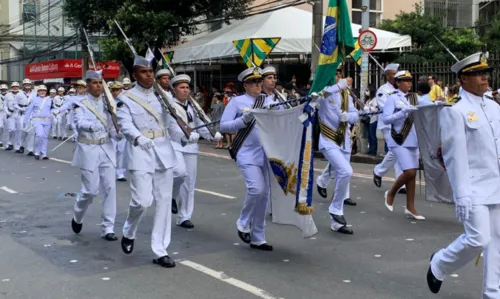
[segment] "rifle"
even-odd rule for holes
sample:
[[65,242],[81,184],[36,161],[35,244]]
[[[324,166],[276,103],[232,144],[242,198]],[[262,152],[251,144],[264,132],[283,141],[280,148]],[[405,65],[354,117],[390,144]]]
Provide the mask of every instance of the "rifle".
[[[189,95],[188,99],[187,99],[195,111],[197,115],[202,121],[206,126],[205,126],[213,138],[215,136],[215,132],[207,125],[211,123],[211,122],[210,118],[206,115],[202,108],[199,105],[192,97],[193,96]],[[158,49],[161,54],[162,58],[162,60],[167,66],[172,75],[175,76],[175,72],[170,65],[166,60],[163,55],[161,49]]]
[[[116,104],[112,95],[106,82],[103,82],[104,94],[103,99],[107,107],[108,112],[110,113],[113,124],[117,133],[119,132],[119,127],[116,114]],[[87,42],[87,46],[93,67],[96,72],[97,70],[97,66],[95,62],[94,55],[86,30],[83,27],[83,31]]]
[[[153,81],[153,87],[155,90],[155,94],[164,108],[168,111],[175,120],[186,137],[189,138],[192,131],[190,127],[178,116],[174,107],[173,107],[168,99],[167,93],[158,85],[156,81]],[[116,25],[124,37],[126,42],[130,49],[132,53],[136,56],[138,55],[130,40],[125,33],[119,24],[115,19],[114,21]]]

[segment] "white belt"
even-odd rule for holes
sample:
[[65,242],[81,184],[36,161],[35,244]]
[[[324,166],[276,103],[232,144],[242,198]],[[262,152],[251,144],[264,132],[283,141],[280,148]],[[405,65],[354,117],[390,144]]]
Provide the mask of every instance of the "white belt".
[[98,139],[88,139],[81,136],[78,136],[77,139],[79,143],[81,143],[89,145],[101,145],[106,143],[109,139],[109,136]]
[[141,132],[142,135],[150,139],[154,139],[166,136],[165,131],[163,130],[157,130],[159,131],[155,131]]
[[39,117],[34,117],[36,118],[32,118],[32,120],[49,120],[52,118],[48,117],[43,118]]

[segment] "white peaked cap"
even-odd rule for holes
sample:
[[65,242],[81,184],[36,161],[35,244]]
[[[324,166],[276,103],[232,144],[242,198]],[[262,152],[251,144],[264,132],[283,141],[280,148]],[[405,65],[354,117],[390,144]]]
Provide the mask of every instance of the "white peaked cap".
[[390,63],[392,64],[389,64],[385,67],[384,72],[391,70],[398,70],[400,65],[395,63]]
[[172,77],[171,84],[172,87],[176,85],[181,83],[185,83],[190,84],[191,82],[191,77],[185,74],[180,74],[182,75],[178,75],[173,78]]
[[167,75],[171,77],[172,76],[172,72],[171,74],[170,70],[166,69],[161,69],[156,72],[155,76],[157,79],[163,76]]
[[54,89],[50,89],[50,91],[48,92],[52,93],[56,93],[56,90]]

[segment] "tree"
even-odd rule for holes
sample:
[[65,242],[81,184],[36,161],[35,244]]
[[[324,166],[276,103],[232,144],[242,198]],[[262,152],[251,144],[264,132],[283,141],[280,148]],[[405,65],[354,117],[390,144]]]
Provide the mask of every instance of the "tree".
[[462,28],[457,29],[443,26],[442,19],[443,16],[432,16],[424,14],[422,6],[417,4],[413,12],[402,12],[396,16],[396,20],[386,20],[382,21],[378,28],[384,30],[404,35],[410,35],[412,39],[412,51],[403,53],[400,55],[383,55],[384,60],[389,60],[401,63],[413,63],[434,62],[455,61],[454,59],[436,39],[435,36],[445,45],[460,59],[472,54],[480,49],[481,45],[478,37],[472,29]]
[[498,52],[500,48],[500,14],[495,14],[492,19],[481,19],[477,22],[476,26],[481,35],[481,40],[487,45],[488,49]]
[[[241,18],[247,10],[249,4],[253,0],[135,0],[65,0],[64,12],[71,26],[80,31],[84,28],[90,33],[100,33],[107,37],[100,40],[103,58],[121,61],[130,73],[133,60],[133,56],[125,42],[122,35],[114,24],[113,20],[117,20],[133,43],[134,47],[138,53],[144,55],[148,44],[153,50],[170,45],[174,45],[185,35],[194,34],[199,31],[197,25],[221,20],[227,22],[232,19]],[[81,33],[82,44],[86,44],[84,37]]]

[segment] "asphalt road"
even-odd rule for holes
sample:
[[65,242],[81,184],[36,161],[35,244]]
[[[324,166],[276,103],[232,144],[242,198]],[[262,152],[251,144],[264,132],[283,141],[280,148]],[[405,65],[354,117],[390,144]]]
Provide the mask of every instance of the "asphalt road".
[[[307,298],[378,299],[445,298],[461,299],[480,298],[482,274],[482,262],[478,269],[471,263],[447,279],[439,295],[432,295],[427,289],[425,277],[431,253],[446,245],[459,235],[463,228],[455,221],[453,207],[425,202],[422,195],[417,196],[417,210],[428,218],[423,222],[410,221],[404,218],[404,196],[397,197],[394,212],[390,213],[384,206],[383,199],[384,188],[376,188],[371,181],[372,165],[354,164],[355,175],[351,183],[351,197],[359,203],[357,207],[346,207],[346,219],[355,232],[352,236],[341,235],[329,229],[328,202],[315,193],[315,221],[320,233],[311,239],[302,239],[300,232],[292,227],[267,223],[267,240],[276,249],[272,252],[261,252],[250,248],[237,237],[235,224],[245,193],[244,181],[234,162],[229,159],[226,151],[216,150],[204,144],[200,153],[193,231],[174,226],[169,254],[178,261],[176,269],[166,269],[153,265],[150,238],[154,208],[150,209],[140,227],[134,252],[130,257],[122,253],[119,242],[107,242],[99,237],[100,207],[98,198],[91,206],[85,219],[82,233],[76,236],[71,230],[73,198],[61,195],[79,190],[79,170],[70,166],[73,144],[69,142],[48,155],[59,160],[37,161],[27,156],[0,150],[0,267],[0,298],[46,299],[71,298],[138,298],[223,299],[281,298],[292,299]],[[118,182],[118,213],[116,221],[116,232],[120,238],[130,196],[129,183]],[[314,166],[319,169],[326,164],[318,159]],[[384,181],[383,187],[389,188],[391,181]],[[53,148],[57,143],[51,140],[48,148]]]

